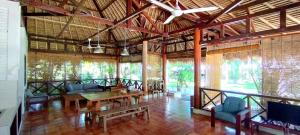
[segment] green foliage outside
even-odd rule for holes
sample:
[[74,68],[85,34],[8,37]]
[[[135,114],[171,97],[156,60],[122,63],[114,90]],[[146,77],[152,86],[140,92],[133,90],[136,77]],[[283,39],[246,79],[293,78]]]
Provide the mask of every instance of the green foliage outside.
[[121,66],[121,74],[120,72],[121,78],[127,79],[138,80],[142,80],[142,64],[140,63],[121,63],[120,68]]
[[168,81],[169,79],[168,87],[171,91],[177,89],[175,90],[180,91],[183,89],[187,89],[192,90],[194,77],[194,73],[193,75],[194,70],[193,66],[191,63],[187,63],[179,61],[178,61],[174,63],[168,63]]

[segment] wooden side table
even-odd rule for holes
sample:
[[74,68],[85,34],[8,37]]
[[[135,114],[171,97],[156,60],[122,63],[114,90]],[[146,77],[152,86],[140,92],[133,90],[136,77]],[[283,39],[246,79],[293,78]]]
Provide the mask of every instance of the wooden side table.
[[277,130],[281,131],[285,134],[283,135],[294,134],[298,134],[296,135],[300,134],[300,131],[295,129],[290,128],[286,128],[283,126],[277,123],[273,122],[271,122],[262,118],[261,116],[257,116],[257,117],[251,119],[250,123],[250,127],[251,135],[254,135],[254,131],[255,129],[258,133],[259,131],[259,127],[263,127]]

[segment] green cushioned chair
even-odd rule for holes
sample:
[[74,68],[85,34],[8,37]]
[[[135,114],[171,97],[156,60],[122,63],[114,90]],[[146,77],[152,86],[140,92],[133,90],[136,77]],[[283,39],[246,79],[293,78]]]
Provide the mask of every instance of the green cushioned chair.
[[215,125],[215,118],[228,122],[235,124],[236,130],[236,134],[239,135],[241,131],[241,123],[244,122],[245,122],[245,126],[249,126],[250,115],[250,111],[249,109],[245,107],[245,102],[243,99],[235,97],[227,97],[224,102],[224,103],[213,108],[212,107],[211,114],[211,126],[214,127]]

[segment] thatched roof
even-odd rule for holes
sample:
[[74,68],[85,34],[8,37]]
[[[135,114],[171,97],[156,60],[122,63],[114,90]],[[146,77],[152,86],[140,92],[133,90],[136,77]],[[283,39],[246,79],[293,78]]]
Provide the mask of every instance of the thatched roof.
[[[119,21],[127,17],[127,0],[41,0],[26,0],[22,2],[28,8],[24,8],[23,13],[27,20],[26,25],[28,33],[37,39],[58,39],[62,40],[67,39],[68,42],[77,42],[81,43],[85,42],[88,37],[102,30],[115,24]],[[157,42],[161,41],[164,34],[159,33],[169,34],[177,30],[192,26],[199,23],[205,22],[212,18],[229,6],[235,0],[180,0],[180,6],[187,9],[199,7],[215,6],[220,9],[208,12],[187,15],[177,18],[168,25],[163,25],[164,20],[171,14],[160,8],[154,6],[150,6],[138,14],[132,17],[131,26],[139,30],[128,30],[124,25],[126,21],[111,29],[100,33],[100,41],[112,47],[120,45],[127,34],[127,39],[132,43],[138,43],[143,40],[148,38],[157,36]],[[213,22],[224,22],[228,20],[267,10],[285,6],[295,3],[300,3],[296,0],[244,0],[240,5],[236,7],[231,11],[223,14],[217,17]],[[278,11],[273,13],[262,15],[251,19],[251,32],[257,32],[280,28],[280,15]],[[165,39],[164,43],[175,43],[179,48],[183,48],[187,43],[187,48],[192,48],[193,30],[190,29],[170,36]],[[224,32],[226,37],[241,35],[246,32],[246,19],[232,23],[224,24]],[[286,26],[294,26],[300,24],[300,6],[295,6],[297,7],[286,10]],[[133,0],[131,13],[135,13],[142,7],[149,5],[149,2],[145,0]],[[204,34],[209,33],[209,35],[220,35],[220,27],[214,26],[204,30]],[[175,6],[175,0],[164,0],[167,5]],[[99,18],[112,24],[99,23],[98,19],[90,19],[94,17]],[[93,36],[93,41],[97,41],[97,36]],[[184,40],[187,42],[179,42]],[[160,47],[156,50],[160,51]],[[62,13],[62,11],[68,11]]]

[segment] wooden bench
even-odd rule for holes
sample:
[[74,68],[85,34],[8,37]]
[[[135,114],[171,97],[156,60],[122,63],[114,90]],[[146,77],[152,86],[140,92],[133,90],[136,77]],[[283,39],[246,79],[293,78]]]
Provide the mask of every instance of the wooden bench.
[[147,120],[151,119],[150,118],[149,109],[149,103],[144,102],[144,103],[137,104],[124,107],[122,107],[106,111],[101,111],[97,112],[97,116],[100,118],[102,118],[103,122],[104,132],[107,132],[107,121],[110,120],[127,116],[134,115],[139,113],[143,113],[145,118],[145,114],[147,113]]

